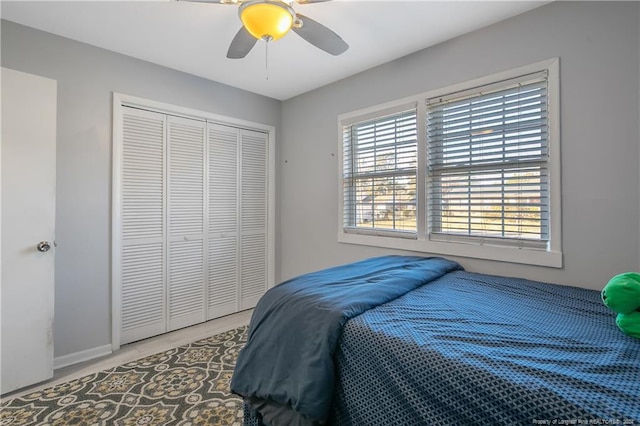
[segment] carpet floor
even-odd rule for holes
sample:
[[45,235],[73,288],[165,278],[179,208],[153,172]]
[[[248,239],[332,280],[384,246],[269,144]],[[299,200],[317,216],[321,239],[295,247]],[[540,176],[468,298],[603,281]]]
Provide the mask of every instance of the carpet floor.
[[178,425],[183,426],[199,425],[240,426],[243,420],[242,398],[230,393],[230,381],[239,351],[246,342],[247,327],[242,327],[156,354],[110,369],[0,403],[0,426],[26,425],[51,426],[81,425],[150,426]]

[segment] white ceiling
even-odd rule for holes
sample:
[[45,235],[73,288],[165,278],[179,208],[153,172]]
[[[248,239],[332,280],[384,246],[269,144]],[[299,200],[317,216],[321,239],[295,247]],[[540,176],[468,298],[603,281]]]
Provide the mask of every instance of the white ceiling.
[[170,1],[4,1],[0,2],[0,15],[5,19],[171,68],[277,99],[284,100],[443,41],[497,22],[542,5],[549,1],[389,1],[337,0],[323,3],[300,5],[294,2],[293,9],[331,28],[351,46],[347,52],[335,57],[318,49],[291,32],[280,40],[267,44],[260,40],[245,59],[226,59],[229,44],[240,27],[237,6]]

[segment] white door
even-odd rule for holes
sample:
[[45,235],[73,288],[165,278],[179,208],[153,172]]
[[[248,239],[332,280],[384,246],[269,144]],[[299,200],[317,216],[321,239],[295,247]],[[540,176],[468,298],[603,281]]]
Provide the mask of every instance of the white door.
[[269,190],[273,184],[271,173],[273,156],[268,132],[248,130],[195,118],[207,114],[190,110],[191,119],[146,109],[172,110],[171,105],[146,105],[137,98],[133,99],[134,106],[125,106],[120,96],[114,96],[114,109],[113,228],[113,349],[121,345],[254,307],[272,280],[272,255],[270,234],[273,218],[269,213]]
[[268,280],[268,239],[268,202],[267,198],[268,190],[268,148],[267,137],[266,133],[247,130],[240,130],[240,165],[241,169],[240,178],[240,230],[240,310],[254,308],[260,298],[267,290]]
[[212,123],[208,123],[208,155],[209,169],[208,202],[209,206],[208,237],[208,305],[207,320],[238,312],[239,264],[238,256],[239,251],[238,236],[239,221],[238,170],[238,128]]
[[8,69],[2,67],[1,74],[2,143],[1,148],[1,307],[0,386],[2,394],[45,380],[53,376],[54,250],[56,133],[56,81]]
[[168,116],[168,170],[167,174],[168,204],[168,262],[167,285],[168,331],[174,330],[206,321],[205,306],[204,232],[205,216],[205,122],[197,120]]
[[121,312],[116,314],[120,321],[114,324],[114,330],[120,330],[118,344],[125,344],[166,332],[165,249],[165,157],[166,119],[164,115],[132,108],[123,108],[121,128],[113,130],[122,134],[121,146],[114,144],[114,237],[113,243],[114,281],[119,283],[120,290],[114,294],[114,306],[120,306]]

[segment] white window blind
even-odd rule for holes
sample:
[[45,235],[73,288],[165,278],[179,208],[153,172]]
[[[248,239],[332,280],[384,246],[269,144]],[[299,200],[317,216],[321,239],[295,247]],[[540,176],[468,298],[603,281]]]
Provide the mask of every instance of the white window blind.
[[549,215],[547,75],[545,71],[427,100],[428,195],[429,235],[430,240],[467,241],[545,248],[549,238]]
[[344,126],[343,127],[343,223],[345,232],[367,233],[416,238],[416,177],[417,155],[417,127],[416,110],[412,109]]

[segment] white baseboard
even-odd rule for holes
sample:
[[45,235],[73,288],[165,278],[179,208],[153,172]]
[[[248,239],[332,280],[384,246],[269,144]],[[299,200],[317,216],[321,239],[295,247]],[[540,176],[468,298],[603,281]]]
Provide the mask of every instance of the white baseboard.
[[105,345],[85,350],[54,358],[53,366],[54,370],[65,367],[82,362],[97,358],[103,356],[112,354],[112,348],[111,344]]

